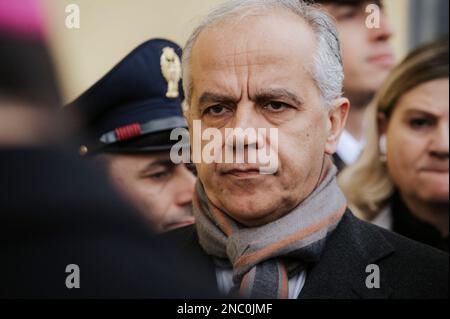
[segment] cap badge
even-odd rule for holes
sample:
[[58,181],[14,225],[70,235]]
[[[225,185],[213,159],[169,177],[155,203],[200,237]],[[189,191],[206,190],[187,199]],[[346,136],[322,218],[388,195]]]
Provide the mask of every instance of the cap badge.
[[180,59],[172,47],[165,47],[162,52],[160,60],[161,66],[161,70],[164,77],[168,84],[166,95],[167,98],[177,98],[179,95],[178,84],[181,78],[181,64]]

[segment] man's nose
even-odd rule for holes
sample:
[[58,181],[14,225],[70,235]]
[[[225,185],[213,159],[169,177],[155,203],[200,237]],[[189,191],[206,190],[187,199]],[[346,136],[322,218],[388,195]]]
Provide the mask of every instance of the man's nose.
[[386,42],[391,39],[394,33],[394,28],[384,13],[381,13],[380,20],[380,24],[378,28],[375,28],[371,29],[370,36],[371,40],[375,42]]
[[188,168],[184,165],[180,164],[177,170],[177,182],[176,188],[177,186],[175,201],[176,205],[181,206],[191,205],[194,190],[195,186],[196,178]]
[[430,152],[432,156],[437,157],[441,159],[448,159],[449,155],[449,125],[448,121],[445,123],[443,123],[438,126],[433,135],[430,147]]
[[246,147],[251,146],[258,146],[258,129],[260,125],[259,120],[259,115],[256,111],[254,105],[250,102],[246,102],[238,106],[236,110],[231,129],[234,129],[232,133],[225,136],[225,141],[227,146],[235,148],[238,145]]

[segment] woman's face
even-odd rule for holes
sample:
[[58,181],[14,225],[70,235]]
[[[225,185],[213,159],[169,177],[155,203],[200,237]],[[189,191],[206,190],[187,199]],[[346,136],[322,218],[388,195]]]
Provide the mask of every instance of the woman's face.
[[403,196],[437,204],[442,203],[448,203],[449,199],[449,78],[430,81],[420,85],[403,95],[396,106],[386,127],[387,147],[387,164],[390,175]]

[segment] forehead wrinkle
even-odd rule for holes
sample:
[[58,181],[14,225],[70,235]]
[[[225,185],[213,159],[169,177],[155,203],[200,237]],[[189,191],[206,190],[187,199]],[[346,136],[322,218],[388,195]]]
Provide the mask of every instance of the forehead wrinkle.
[[[261,70],[257,67],[262,67],[267,70],[271,68],[276,68],[280,65],[292,64],[292,61],[271,54],[263,55],[261,50],[248,50],[242,51],[235,55],[227,53],[228,61],[221,61],[220,57],[210,61],[204,61],[204,67],[207,66],[214,71],[217,71],[218,76],[211,76],[207,78],[200,79],[216,88],[212,92],[219,92],[232,97],[241,101],[244,93],[250,101],[252,95],[251,82],[258,79],[253,77],[256,72]],[[306,64],[302,64],[301,67],[308,76],[313,82],[310,63]],[[240,94],[238,96],[234,86],[238,82],[244,85],[238,85]],[[235,58],[234,62],[229,59],[238,55],[240,59],[237,63]],[[269,87],[256,87],[257,92],[267,89]],[[277,73],[273,80],[277,81],[278,76],[283,77],[286,75]],[[233,83],[229,82],[230,77],[237,80]],[[225,77],[228,81],[222,81]],[[220,72],[224,70],[228,70],[223,73]],[[244,60],[244,54],[246,57]]]
[[200,61],[202,68],[206,68],[215,71],[227,69],[234,71],[238,68],[253,66],[261,66],[266,67],[271,65],[292,64],[293,62],[283,55],[274,53],[266,53],[264,50],[256,49],[254,50],[244,50],[233,53],[224,54],[213,57],[209,57]]
[[[231,69],[235,70],[235,68],[239,68],[251,66],[268,66],[268,64],[291,64],[291,62],[268,55],[264,56],[254,59],[247,54],[245,59],[236,57],[232,60],[233,55],[229,55],[230,58],[216,61],[204,61],[202,66],[216,71],[224,69]],[[240,55],[243,56],[243,54]]]

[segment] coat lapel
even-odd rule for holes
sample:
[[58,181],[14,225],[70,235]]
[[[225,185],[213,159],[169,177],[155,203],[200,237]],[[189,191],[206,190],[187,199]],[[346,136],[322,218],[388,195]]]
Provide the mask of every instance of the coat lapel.
[[381,276],[380,288],[375,288],[369,289],[366,285],[366,279],[371,273],[366,273],[366,267],[371,264],[376,264],[381,259],[386,257],[394,252],[394,249],[377,229],[369,226],[352,215],[351,211],[347,211],[337,228],[329,238],[319,263],[309,269],[306,281],[299,298],[304,299],[314,299],[318,298],[323,299],[350,299],[357,298],[370,299],[387,298],[391,295],[392,291],[388,284],[382,281],[383,276]]

